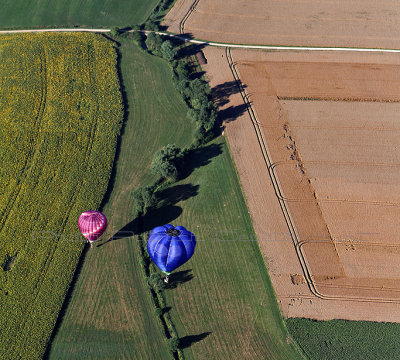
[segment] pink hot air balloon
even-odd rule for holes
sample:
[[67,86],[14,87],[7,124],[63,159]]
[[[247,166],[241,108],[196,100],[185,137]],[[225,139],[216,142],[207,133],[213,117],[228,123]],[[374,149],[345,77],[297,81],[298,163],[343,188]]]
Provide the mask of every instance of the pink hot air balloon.
[[89,211],[82,213],[79,217],[78,222],[78,226],[82,234],[90,243],[92,248],[92,243],[95,241],[103,234],[107,227],[107,219],[105,215],[98,211]]

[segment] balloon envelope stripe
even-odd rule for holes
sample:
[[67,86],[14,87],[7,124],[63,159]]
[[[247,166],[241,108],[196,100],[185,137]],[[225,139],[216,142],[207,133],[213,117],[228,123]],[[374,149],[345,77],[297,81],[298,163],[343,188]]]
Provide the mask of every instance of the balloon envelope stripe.
[[107,227],[107,219],[104,214],[97,211],[88,211],[81,214],[78,220],[78,226],[83,236],[87,238],[91,242],[96,240],[103,234]]
[[[168,258],[168,254],[170,246],[171,241],[171,237],[165,237],[158,243],[160,244],[159,249],[159,251],[155,251],[154,256],[158,263],[165,264]],[[161,270],[166,271],[166,265],[162,266]]]
[[154,253],[158,253],[156,249],[157,249],[161,241],[163,241],[164,238],[169,237],[168,235],[164,234],[163,233],[163,237],[162,235],[159,240],[154,247]]
[[101,224],[100,224],[94,229],[88,232],[83,233],[88,235],[91,234],[92,234],[96,232],[103,227],[104,221],[102,221]]
[[[182,265],[188,258],[185,246],[184,245],[181,241],[173,239],[172,239],[171,243],[175,240],[176,242],[175,246],[171,246],[171,244],[170,245],[168,255],[165,266],[168,271],[172,268],[176,268]],[[168,263],[169,262],[167,261],[171,259],[173,260]]]

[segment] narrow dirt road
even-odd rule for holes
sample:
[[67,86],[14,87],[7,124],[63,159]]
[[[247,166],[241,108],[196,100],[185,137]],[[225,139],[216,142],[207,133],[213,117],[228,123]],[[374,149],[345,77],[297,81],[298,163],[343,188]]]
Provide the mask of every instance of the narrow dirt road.
[[[337,51],[364,52],[391,53],[400,53],[400,49],[386,49],[374,48],[328,47],[317,47],[295,46],[283,46],[261,45],[248,45],[212,42],[205,40],[190,39],[184,36],[172,33],[162,32],[154,32],[160,35],[167,36],[179,39],[183,41],[201,45],[206,45],[220,47],[266,50],[285,50],[308,51]],[[85,32],[106,33],[112,31],[109,29],[100,29],[78,28],[67,29],[60,28],[56,29],[33,29],[11,30],[0,30],[0,34],[32,33],[47,32]],[[143,33],[147,34],[153,31],[144,30]],[[138,30],[130,30],[127,32],[134,32]]]

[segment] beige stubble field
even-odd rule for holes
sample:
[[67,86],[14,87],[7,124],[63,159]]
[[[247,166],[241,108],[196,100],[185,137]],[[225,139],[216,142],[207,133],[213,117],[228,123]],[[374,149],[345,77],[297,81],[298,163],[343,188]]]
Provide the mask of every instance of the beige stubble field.
[[[353,54],[328,55],[324,53],[254,52],[235,50],[233,57],[254,109],[272,160],[271,168],[278,179],[280,194],[272,185],[251,120],[246,112],[226,124],[226,131],[263,254],[266,259],[281,308],[285,316],[303,316],[321,319],[342,318],[357,320],[400,321],[400,317],[391,310],[398,308],[400,289],[400,271],[396,270],[400,257],[399,226],[395,223],[400,198],[396,193],[400,177],[399,136],[400,127],[397,121],[400,105],[397,101],[400,88],[398,78],[399,62],[396,56],[387,56],[366,54],[362,60]],[[223,51],[208,48],[204,51],[210,63],[205,67],[213,87],[234,80]],[[277,194],[287,206],[297,232],[297,243],[292,241],[279,204]],[[241,94],[232,94],[223,108],[240,108]],[[306,270],[300,267],[299,255],[303,257]],[[305,276],[311,284],[312,293],[305,282]]]
[[[222,42],[243,44],[296,45],[312,46],[400,48],[400,8],[396,0],[391,0],[380,2],[373,0],[341,1],[299,0],[294,1],[290,0],[257,1],[237,0],[223,1],[219,0],[201,0],[195,3],[194,10],[183,24],[184,33],[191,33],[196,38]],[[182,19],[193,4],[193,0],[178,0],[165,19],[169,31],[179,32]]]

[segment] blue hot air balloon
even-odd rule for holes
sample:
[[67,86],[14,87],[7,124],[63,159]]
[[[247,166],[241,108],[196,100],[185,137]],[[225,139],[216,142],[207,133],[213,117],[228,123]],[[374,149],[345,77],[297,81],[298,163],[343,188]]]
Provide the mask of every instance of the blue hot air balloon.
[[169,224],[168,224],[154,228],[150,233],[147,245],[148,252],[151,258],[154,262],[167,276],[165,280],[168,283],[168,274],[189,260],[194,253],[196,242],[196,237],[183,226],[175,226]]

